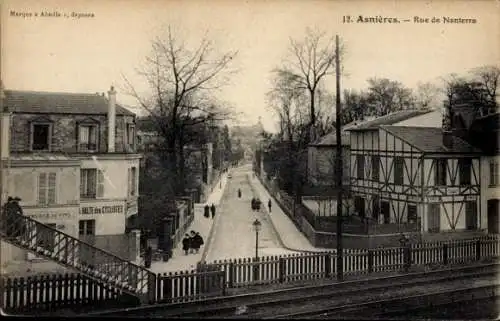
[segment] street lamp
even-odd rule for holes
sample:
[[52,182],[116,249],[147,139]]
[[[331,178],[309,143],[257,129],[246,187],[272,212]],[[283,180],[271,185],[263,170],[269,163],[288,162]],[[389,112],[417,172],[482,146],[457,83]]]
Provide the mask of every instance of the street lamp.
[[255,242],[256,240],[255,247],[255,259],[258,260],[258,233],[260,229],[262,224],[261,223],[258,219],[255,219],[255,220],[252,224],[256,233],[256,237]]

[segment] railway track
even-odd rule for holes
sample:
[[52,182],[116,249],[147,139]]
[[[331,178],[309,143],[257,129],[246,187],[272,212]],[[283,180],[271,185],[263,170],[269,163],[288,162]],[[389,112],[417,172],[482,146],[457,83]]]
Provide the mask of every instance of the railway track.
[[[120,316],[164,317],[178,317],[185,318],[201,317],[208,318],[212,317],[223,318],[267,318],[271,316],[278,317],[282,316],[291,317],[293,313],[308,313],[314,315],[314,311],[364,302],[389,295],[386,299],[390,299],[394,291],[406,291],[410,288],[414,289],[415,295],[425,293],[430,286],[441,287],[441,292],[445,284],[452,288],[457,287],[457,283],[478,282],[492,283],[499,268],[499,263],[487,264],[433,271],[424,273],[415,273],[372,279],[307,286],[255,293],[222,297],[184,303],[170,304],[164,304],[98,313],[99,315]],[[238,316],[236,311],[242,306],[246,306],[246,313]]]
[[392,314],[404,312],[408,314],[412,311],[417,311],[425,308],[434,307],[447,304],[461,302],[469,302],[473,300],[490,299],[493,297],[497,297],[500,292],[500,281],[495,284],[489,284],[487,283],[474,286],[465,286],[461,288],[456,288],[416,295],[410,295],[394,298],[378,300],[367,302],[336,306],[328,308],[319,308],[308,311],[303,311],[292,313],[281,314],[270,317],[267,319],[328,319],[332,318],[353,319],[385,319]]

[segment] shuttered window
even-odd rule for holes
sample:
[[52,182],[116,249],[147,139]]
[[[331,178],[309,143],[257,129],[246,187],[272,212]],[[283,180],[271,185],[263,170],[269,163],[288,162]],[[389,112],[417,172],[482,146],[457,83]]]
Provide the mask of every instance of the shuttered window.
[[136,167],[133,167],[128,169],[128,187],[129,195],[131,196],[135,196],[137,192],[137,187],[136,189],[137,183],[137,171]]
[[80,198],[102,198],[104,195],[104,175],[101,170],[93,169],[81,169],[80,193]]
[[39,173],[38,180],[38,204],[43,205],[56,204],[56,173],[53,172],[49,173],[45,172],[43,173]]
[[399,156],[395,156],[397,157],[394,157],[394,184],[401,185],[403,185],[404,181],[404,158]]
[[364,179],[364,170],[365,162],[364,155],[356,155],[357,171],[357,178],[360,179]]

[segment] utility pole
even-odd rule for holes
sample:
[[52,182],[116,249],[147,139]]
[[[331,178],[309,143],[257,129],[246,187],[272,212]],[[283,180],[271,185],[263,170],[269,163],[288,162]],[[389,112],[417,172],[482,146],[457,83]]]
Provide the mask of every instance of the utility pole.
[[342,198],[343,194],[342,177],[343,168],[342,155],[341,128],[341,114],[340,69],[339,46],[339,36],[336,35],[335,63],[336,69],[336,172],[337,200],[337,248],[336,246],[337,254],[337,281],[343,281],[343,257],[342,234],[342,229],[343,225],[342,218]]

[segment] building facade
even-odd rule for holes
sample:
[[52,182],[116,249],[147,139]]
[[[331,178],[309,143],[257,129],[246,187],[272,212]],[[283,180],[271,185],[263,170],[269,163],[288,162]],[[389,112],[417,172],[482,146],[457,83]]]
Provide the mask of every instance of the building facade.
[[481,234],[496,228],[488,216],[495,216],[493,209],[487,210],[488,205],[493,208],[493,193],[497,192],[491,183],[487,183],[485,167],[491,166],[491,180],[495,181],[495,170],[493,157],[485,155],[484,151],[465,137],[470,136],[470,130],[465,135],[459,135],[449,123],[449,112],[444,112],[442,128],[405,125],[399,126],[369,126],[351,129],[351,188],[354,198],[354,206],[358,215],[366,217],[381,225],[395,225],[395,231],[414,231],[430,235],[445,232],[459,232],[463,235]]
[[[118,246],[124,235],[127,219],[137,214],[137,207],[140,154],[136,152],[135,115],[116,103],[116,91],[111,87],[107,97],[102,94],[77,94],[21,91],[5,90],[4,106],[9,112],[8,129],[9,154],[4,164],[4,195],[19,196],[24,214],[75,237],[93,239],[97,246],[101,243],[108,243],[110,247]],[[106,236],[117,236],[113,239],[118,243],[102,240]],[[19,252],[16,258],[20,258]]]

